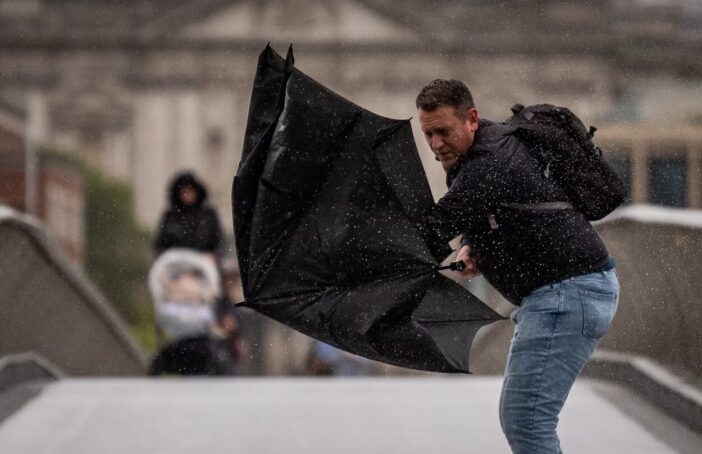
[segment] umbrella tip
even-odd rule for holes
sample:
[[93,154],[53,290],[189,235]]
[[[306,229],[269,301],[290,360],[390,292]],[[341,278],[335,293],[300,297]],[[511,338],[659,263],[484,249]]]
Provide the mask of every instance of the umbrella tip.
[[293,49],[293,45],[294,44],[290,43],[287,53],[286,59],[286,63],[290,62],[289,63],[290,65],[294,65],[294,58]]

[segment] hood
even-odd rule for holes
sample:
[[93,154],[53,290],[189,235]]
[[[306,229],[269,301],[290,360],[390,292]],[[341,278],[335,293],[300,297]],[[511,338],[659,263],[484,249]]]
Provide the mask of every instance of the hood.
[[169,192],[169,200],[172,207],[183,207],[178,194],[181,187],[188,186],[193,187],[198,195],[198,199],[194,205],[194,207],[199,207],[204,203],[208,196],[207,191],[203,183],[191,172],[182,172],[177,174],[172,181]]

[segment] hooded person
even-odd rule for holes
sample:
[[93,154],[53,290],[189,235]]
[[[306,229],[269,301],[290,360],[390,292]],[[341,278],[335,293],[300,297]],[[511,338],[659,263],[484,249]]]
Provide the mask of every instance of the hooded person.
[[170,186],[169,193],[170,206],[163,215],[159,224],[157,236],[154,245],[155,253],[159,255],[166,250],[172,248],[186,248],[209,254],[216,254],[222,241],[222,231],[217,213],[207,202],[207,191],[203,183],[191,172],[182,172],[175,176]]

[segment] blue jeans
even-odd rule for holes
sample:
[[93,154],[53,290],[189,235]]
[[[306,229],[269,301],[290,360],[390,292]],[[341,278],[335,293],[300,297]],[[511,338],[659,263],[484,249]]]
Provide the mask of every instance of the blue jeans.
[[556,431],[559,414],[574,382],[598,343],[607,331],[613,318],[618,304],[619,285],[615,269],[570,278],[537,289],[524,298],[519,308],[509,316],[516,324],[508,357],[500,403],[500,423],[513,452],[519,454],[538,454],[561,453],[560,444]]

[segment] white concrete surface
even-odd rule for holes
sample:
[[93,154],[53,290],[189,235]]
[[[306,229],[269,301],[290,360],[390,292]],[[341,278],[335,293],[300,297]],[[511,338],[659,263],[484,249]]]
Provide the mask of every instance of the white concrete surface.
[[[68,379],[47,386],[44,392],[0,425],[0,454],[159,454],[228,453],[265,454],[294,453],[317,454],[376,453],[426,454],[433,453],[509,453],[500,429],[497,411],[500,383],[499,377],[441,377],[414,378],[312,379],[305,378],[245,379]],[[576,384],[561,417],[560,434],[564,451],[570,453],[614,453],[661,454],[677,452],[654,436],[598,389],[602,383],[583,380]]]

